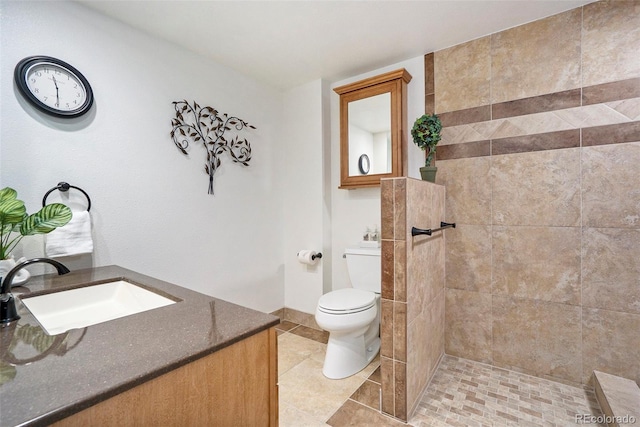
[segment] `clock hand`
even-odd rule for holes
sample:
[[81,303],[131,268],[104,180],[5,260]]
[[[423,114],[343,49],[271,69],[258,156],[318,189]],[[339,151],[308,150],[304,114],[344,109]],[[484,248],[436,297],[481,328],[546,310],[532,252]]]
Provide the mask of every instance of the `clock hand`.
[[56,98],[59,104],[59,89],[56,81],[55,76],[52,76],[53,80],[56,90]]

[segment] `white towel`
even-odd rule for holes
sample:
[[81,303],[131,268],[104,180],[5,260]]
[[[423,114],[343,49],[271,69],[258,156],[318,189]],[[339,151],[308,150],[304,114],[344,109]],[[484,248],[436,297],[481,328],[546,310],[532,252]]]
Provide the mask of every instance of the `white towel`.
[[45,235],[46,239],[45,249],[47,256],[54,257],[77,255],[89,253],[93,253],[93,242],[91,232],[91,219],[88,211],[73,212],[71,220],[64,226],[56,229]]

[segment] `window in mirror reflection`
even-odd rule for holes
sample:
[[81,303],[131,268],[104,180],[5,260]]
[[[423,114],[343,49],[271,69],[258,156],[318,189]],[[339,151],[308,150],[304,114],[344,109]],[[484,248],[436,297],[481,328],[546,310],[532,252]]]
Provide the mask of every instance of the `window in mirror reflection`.
[[[391,172],[391,93],[384,93],[372,97],[350,102],[348,107],[349,127],[349,153],[355,153],[366,154],[369,160],[369,169],[367,173],[382,174]],[[359,163],[360,157],[350,155],[349,164],[349,176],[362,175]]]

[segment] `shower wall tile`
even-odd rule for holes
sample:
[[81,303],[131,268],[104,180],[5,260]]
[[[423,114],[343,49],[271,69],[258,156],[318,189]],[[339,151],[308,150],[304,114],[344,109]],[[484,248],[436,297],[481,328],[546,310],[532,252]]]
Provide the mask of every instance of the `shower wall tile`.
[[[410,233],[412,225],[421,228],[434,228],[439,226],[440,217],[433,212],[433,185],[430,185],[420,180],[411,179],[406,181],[406,191],[407,195],[406,210],[406,230],[407,234],[404,238],[409,241],[413,240]],[[424,255],[419,252],[421,247],[428,247],[428,245],[415,245],[408,254],[408,258],[416,256],[424,259]]]
[[397,361],[394,362],[395,390],[396,390],[395,397],[395,416],[402,420],[407,420],[408,416],[406,395],[407,385],[407,368],[406,363]]
[[[445,231],[436,233],[436,235],[432,243],[430,256],[433,264],[428,266],[428,276],[427,287],[428,291],[426,294],[425,303],[423,303],[423,309],[426,309],[426,304],[430,304],[437,295],[444,289],[445,283],[445,237],[446,229]],[[444,219],[444,210],[442,210],[443,214]]]
[[[640,14],[640,1],[604,0],[491,35],[488,55],[478,56],[486,47],[486,38],[433,53],[435,81],[434,93],[436,108],[444,127],[437,155],[438,183],[446,187],[446,218],[458,226],[445,232],[445,348],[447,353],[564,382],[587,382],[593,369],[640,380],[640,341],[640,173]],[[490,62],[490,99],[486,101],[486,61]],[[408,319],[423,319],[424,311],[413,311],[410,301]],[[411,374],[411,334],[408,342],[409,379]],[[470,59],[477,68],[467,74]]]
[[580,147],[580,129],[570,129],[572,130],[557,131],[545,133],[537,133],[532,135],[497,139],[491,141],[491,145],[492,155],[511,154],[525,152],[542,151]]
[[445,231],[446,243],[445,267],[446,271],[446,288],[451,289],[456,289],[488,293],[491,293],[491,261],[492,257],[491,238],[491,226],[485,225],[473,225],[457,224],[455,229]]
[[407,220],[406,215],[407,215],[406,208],[406,180],[401,178],[393,180],[394,184],[394,239],[399,240],[406,240],[406,224]]
[[[573,89],[581,87],[580,62],[580,51],[582,11],[578,8],[491,35],[491,85],[492,103],[502,102]],[[438,80],[436,80],[439,94]]]
[[411,268],[408,268],[409,275],[408,280],[409,285],[407,299],[410,303],[408,307],[407,322],[413,322],[416,317],[427,310],[432,303],[435,297],[444,289],[445,281],[445,268],[444,263],[445,241],[443,233],[437,232],[432,237],[424,236],[416,236],[413,241],[421,240],[422,243],[414,244],[413,248],[419,247],[423,248],[424,258],[413,257],[416,259]]
[[589,308],[583,308],[583,382],[587,383],[594,369],[633,380],[640,384],[640,365],[638,361],[638,350],[640,346],[640,315],[636,314]]
[[580,226],[580,148],[575,148],[495,156],[492,156],[493,208],[493,224],[502,225]]
[[394,312],[393,317],[393,337],[394,335],[393,344],[394,347],[393,352],[393,360],[405,362],[407,361],[407,304],[400,302],[394,302],[393,305]]
[[438,366],[438,364],[444,353],[445,312],[446,296],[444,287],[439,294],[433,299],[430,306],[426,311],[429,315],[429,333],[427,336],[427,359],[429,366],[427,371],[426,382],[430,381]]
[[599,228],[585,228],[583,233],[582,294],[584,307],[598,308],[633,313],[640,315],[640,228],[634,229]]
[[[406,300],[411,302],[408,308],[408,322],[412,322],[444,287],[444,241],[443,234],[438,232],[430,236],[422,235],[413,237],[408,235],[406,255],[407,259],[407,291]],[[413,226],[420,228],[440,228],[440,222],[444,219],[444,187],[417,180],[407,180],[407,231]]]
[[395,395],[396,391],[395,386],[395,382],[394,363],[392,358],[381,356],[380,359],[381,387],[381,407],[383,412],[395,416]]
[[394,288],[395,284],[394,280],[395,278],[395,242],[392,240],[381,240],[381,298],[390,300],[394,299],[395,292]]
[[492,304],[493,314],[493,363],[498,366],[517,370],[541,377],[547,377],[579,383],[582,377],[581,307],[540,301],[526,300],[509,297],[493,296]]
[[640,78],[637,77],[624,80],[584,87],[582,91],[582,104],[587,105],[619,100],[624,99],[640,97]]
[[425,114],[434,114],[435,110],[435,87],[434,64],[434,53],[429,53],[424,56],[425,91]]
[[571,89],[571,90],[539,96],[492,104],[492,120],[511,117],[528,115],[543,112],[563,109],[581,106],[581,89]]
[[457,143],[449,145],[444,145],[439,148],[436,154],[437,160],[447,160],[465,158],[488,156],[491,155],[491,140],[485,140],[483,141],[477,141],[465,143]]
[[[438,91],[435,101],[436,112],[440,113],[471,108],[490,104],[490,89],[491,67],[490,49],[491,37],[483,37],[435,53],[434,62],[435,83]],[[451,80],[452,75],[457,77]]]
[[[479,122],[491,119],[491,105],[485,105],[483,106],[470,108],[448,112],[437,112],[442,124],[444,128],[472,123]],[[443,141],[439,144],[445,143],[444,133],[443,136]]]
[[582,146],[587,147],[597,145],[615,144],[640,141],[640,121],[624,123],[621,124],[606,125],[582,129]]
[[640,228],[640,175],[637,168],[640,163],[640,142],[596,146],[583,148],[582,163],[582,180],[583,222],[585,226],[592,227]]
[[563,303],[575,305],[580,304],[581,232],[580,227],[514,227],[494,226],[492,237],[493,270],[492,283],[492,294],[503,295],[520,298]]
[[491,159],[486,157],[438,161],[437,183],[442,185],[446,188],[447,194],[445,205],[446,214],[450,221],[463,224],[474,224],[485,225],[491,223],[491,177],[490,173]]
[[407,295],[406,278],[408,267],[407,263],[406,242],[402,240],[395,240],[394,245],[394,300],[405,302],[407,301]]
[[394,216],[394,181],[391,179],[381,179],[381,231],[380,236],[382,240],[392,240],[394,236],[395,217]]
[[488,363],[492,363],[492,298],[491,294],[453,289],[446,289],[445,294],[445,353],[451,355]]
[[618,1],[599,1],[584,6],[582,49],[583,84],[587,86],[640,76],[640,55],[638,55],[638,47],[640,43],[640,1]]
[[407,386],[407,406],[410,412],[415,407],[436,369],[441,356],[444,343],[444,289],[440,292],[414,322],[410,323],[407,330],[408,335]]
[[502,102],[573,89],[580,87],[580,32],[582,24],[582,11],[578,8],[491,35],[491,89],[492,103]]
[[[409,305],[407,314],[408,318],[407,322],[412,322],[423,310],[435,293],[430,280],[430,273],[433,261],[431,246],[437,237],[421,236],[417,236],[408,243],[407,257],[412,260],[408,264],[407,297],[407,301],[412,302]],[[429,225],[424,228],[430,228]]]
[[394,342],[394,301],[386,299],[381,299],[381,328],[380,332],[381,342],[380,353],[381,357],[393,358]]

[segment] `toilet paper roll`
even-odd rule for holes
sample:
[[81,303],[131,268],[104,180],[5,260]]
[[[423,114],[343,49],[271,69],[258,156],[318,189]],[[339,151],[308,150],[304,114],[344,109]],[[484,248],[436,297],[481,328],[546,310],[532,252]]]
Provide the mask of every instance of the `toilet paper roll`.
[[298,252],[297,257],[299,262],[303,264],[311,265],[315,265],[317,261],[316,254],[316,252],[311,250],[302,250]]

